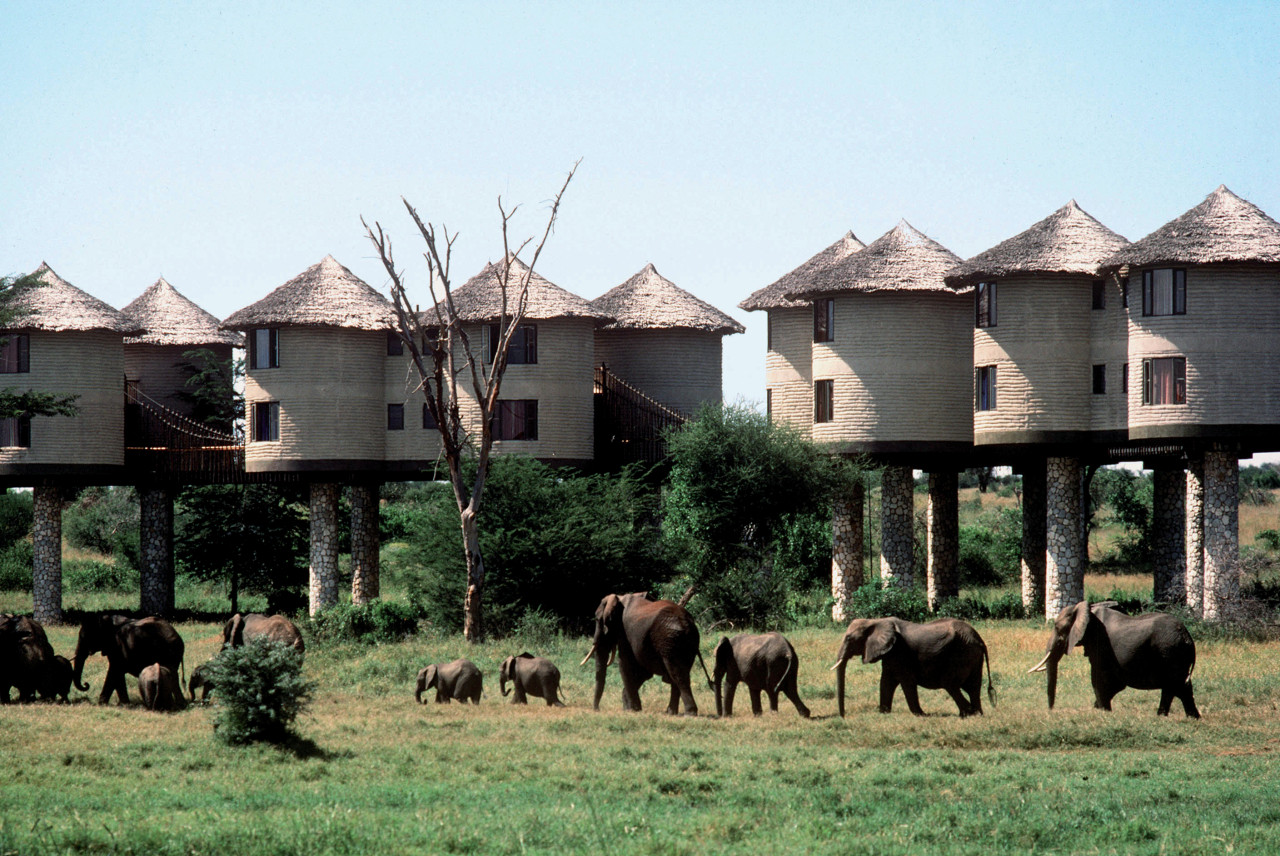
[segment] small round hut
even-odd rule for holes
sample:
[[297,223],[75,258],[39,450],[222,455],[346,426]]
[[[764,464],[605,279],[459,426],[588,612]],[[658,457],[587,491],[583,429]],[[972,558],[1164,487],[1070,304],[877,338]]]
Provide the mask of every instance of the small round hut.
[[704,403],[720,404],[722,397],[722,340],[725,335],[746,331],[740,323],[661,276],[650,263],[638,273],[591,302],[596,309],[615,319],[595,330],[595,362],[651,398],[689,417]]
[[814,308],[810,301],[791,299],[785,295],[811,286],[816,275],[862,249],[866,246],[850,231],[844,236],[771,284],[753,293],[738,306],[745,311],[765,311],[767,319],[767,345],[765,369],[766,407],[771,418],[786,421],[809,435],[813,424],[813,385],[812,365]]
[[[612,318],[586,300],[548,281],[515,256],[509,258],[506,312],[515,307],[521,283],[529,281],[524,318],[512,337],[497,412],[492,426],[495,452],[520,452],[553,463],[587,466],[594,459],[594,338],[596,328]],[[473,349],[478,344],[487,371],[499,338],[499,320],[504,311],[501,281],[505,265],[491,262],[452,294],[459,319],[467,326]],[[473,424],[478,414],[476,402],[469,398],[461,404],[468,408]],[[478,423],[471,428],[478,433]]]
[[198,421],[211,414],[200,413],[188,382],[195,372],[212,364],[229,367],[234,347],[243,347],[244,336],[220,328],[218,319],[187,298],[162,277],[122,310],[144,332],[124,339],[125,380],[138,397]]

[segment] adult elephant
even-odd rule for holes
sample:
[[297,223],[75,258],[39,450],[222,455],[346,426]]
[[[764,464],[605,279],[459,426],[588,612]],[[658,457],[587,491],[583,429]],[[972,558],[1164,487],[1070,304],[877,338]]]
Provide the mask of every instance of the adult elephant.
[[790,642],[780,633],[772,632],[758,635],[740,634],[732,638],[722,637],[714,652],[714,685],[718,715],[731,716],[734,696],[738,683],[745,683],[750,693],[753,714],[758,716],[762,714],[761,693],[767,694],[772,711],[777,711],[779,690],[784,693],[802,717],[809,718],[810,711],[799,698],[797,687],[799,658]]
[[8,703],[10,699],[10,688],[17,688],[20,701],[31,701],[44,683],[46,674],[54,665],[54,651],[40,622],[28,617],[9,614],[0,615],[0,703]]
[[682,703],[686,714],[697,715],[697,706],[691,691],[690,675],[695,657],[700,662],[710,685],[710,679],[699,650],[700,636],[697,626],[685,608],[669,600],[649,600],[646,593],[608,594],[595,610],[593,643],[581,666],[594,656],[596,661],[596,679],[593,706],[597,711],[604,689],[607,669],[616,655],[623,686],[622,697],[624,710],[641,711],[640,686],[655,674],[671,686],[670,699],[666,713],[677,714]]
[[910,711],[917,716],[925,715],[919,704],[917,688],[945,689],[957,705],[961,717],[982,713],[981,696],[983,662],[987,663],[989,700],[994,701],[987,648],[977,631],[968,623],[958,619],[940,619],[921,625],[894,617],[852,620],[844,636],[833,669],[837,671],[838,710],[841,717],[845,715],[845,669],[849,658],[859,654],[866,665],[881,661],[879,712],[890,713],[896,688],[901,686]]
[[154,616],[138,619],[118,614],[103,614],[87,618],[81,626],[73,658],[73,680],[78,691],[87,692],[90,686],[82,682],[83,666],[88,657],[100,651],[108,658],[108,669],[99,698],[99,704],[106,704],[114,690],[121,704],[128,704],[125,674],[138,676],[144,668],[156,662],[176,673],[182,664],[184,653],[183,640],[168,621]]
[[264,638],[290,646],[299,655],[305,654],[305,644],[301,633],[295,624],[284,615],[267,615],[259,613],[242,614],[237,612],[224,624],[223,637],[224,647],[239,647],[256,638]]
[[1168,715],[1173,699],[1181,699],[1187,717],[1200,718],[1194,699],[1191,679],[1196,657],[1194,641],[1181,621],[1167,614],[1153,613],[1131,616],[1117,610],[1114,600],[1089,605],[1085,600],[1072,607],[1065,608],[1056,619],[1044,658],[1030,672],[1047,671],[1048,706],[1052,709],[1055,701],[1058,663],[1073,647],[1082,646],[1089,661],[1096,708],[1110,711],[1112,698],[1126,687],[1138,689],[1159,689],[1161,694],[1157,715]]

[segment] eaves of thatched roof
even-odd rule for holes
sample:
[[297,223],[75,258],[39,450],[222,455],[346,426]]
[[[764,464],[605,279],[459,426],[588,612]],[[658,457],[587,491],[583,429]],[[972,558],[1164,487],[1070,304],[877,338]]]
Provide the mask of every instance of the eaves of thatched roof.
[[830,266],[815,273],[807,286],[787,294],[790,299],[811,299],[817,296],[856,292],[889,291],[931,291],[954,292],[962,289],[953,289],[944,282],[944,274],[961,261],[955,254],[902,220],[898,225],[863,249]]
[[232,314],[219,325],[225,330],[242,330],[263,327],[297,326],[302,327],[334,327],[372,331],[393,329],[396,325],[396,316],[391,302],[336,261],[330,254],[323,260],[274,290],[261,300]]
[[667,329],[678,328],[726,334],[745,332],[745,327],[731,317],[679,287],[658,273],[652,264],[647,264],[641,271],[591,302],[594,307],[614,319],[602,329],[609,330],[636,329]]
[[18,292],[13,299],[12,308],[17,314],[10,328],[17,330],[36,330],[53,332],[102,330],[128,335],[140,332],[140,326],[107,304],[70,284],[57,275],[45,262],[33,274],[35,281]]
[[237,346],[243,345],[243,336],[238,333],[220,329],[218,319],[181,294],[162,277],[120,311],[144,330],[142,334],[125,338],[125,344],[139,344],[196,347],[219,344]]
[[1127,240],[1100,223],[1072,201],[1021,233],[973,257],[949,271],[944,278],[951,287],[970,286],[985,278],[1022,274],[1074,273],[1096,275],[1103,261],[1128,244]]
[[1124,266],[1146,266],[1162,264],[1206,264],[1228,262],[1280,262],[1280,225],[1257,207],[1220,185],[1203,202],[1148,235],[1113,254],[1103,264],[1104,269],[1115,269]]
[[[515,311],[520,284],[528,277],[529,285],[525,315],[526,320],[546,320],[558,318],[589,318],[599,323],[612,320],[612,316],[596,308],[588,301],[552,283],[532,270],[517,257],[511,256],[507,288],[507,312]],[[452,292],[453,301],[460,320],[475,323],[493,321],[499,318],[504,310],[500,277],[503,270],[503,264],[490,262],[476,275]]]
[[842,261],[850,255],[866,247],[850,230],[846,235],[770,285],[758,290],[738,304],[741,309],[749,311],[791,308],[803,305],[802,301],[789,300],[785,295],[799,291],[809,286],[817,273]]

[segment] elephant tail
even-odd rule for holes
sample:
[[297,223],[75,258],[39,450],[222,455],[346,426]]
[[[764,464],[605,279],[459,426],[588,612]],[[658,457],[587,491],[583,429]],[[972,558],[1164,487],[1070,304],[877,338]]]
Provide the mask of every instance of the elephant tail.
[[700,649],[698,649],[697,652],[698,659],[708,683],[708,688],[713,692],[715,691],[715,687],[710,675],[705,665]]
[[774,686],[771,691],[774,695],[778,692],[795,666],[797,658],[792,652],[787,658],[787,668]]
[[989,660],[989,653],[985,645],[983,648],[984,660],[986,664],[987,678],[987,693],[990,704],[994,707],[996,704],[996,695],[993,684]]

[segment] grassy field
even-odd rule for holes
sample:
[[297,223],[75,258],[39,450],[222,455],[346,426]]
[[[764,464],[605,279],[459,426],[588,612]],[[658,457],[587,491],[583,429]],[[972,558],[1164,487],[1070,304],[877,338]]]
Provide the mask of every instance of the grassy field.
[[[167,715],[94,703],[107,664],[96,656],[85,673],[93,689],[69,705],[14,705],[1,709],[0,853],[198,854],[573,853],[634,854],[775,853],[1272,853],[1280,851],[1280,643],[1201,641],[1195,676],[1202,721],[1155,717],[1156,694],[1126,690],[1110,714],[1092,710],[1085,659],[1064,659],[1057,710],[1047,711],[1042,678],[1025,673],[1040,658],[1047,634],[1038,622],[978,624],[991,652],[999,703],[980,718],[960,720],[945,693],[922,692],[927,718],[910,717],[900,696],[892,715],[874,712],[879,667],[850,666],[850,715],[837,719],[831,665],[839,628],[791,633],[802,660],[801,693],[816,715],[804,722],[788,706],[759,718],[667,718],[662,685],[647,684],[644,713],[622,714],[616,669],[599,713],[590,711],[592,669],[577,667],[588,645],[584,639],[507,640],[470,648],[459,638],[420,637],[382,647],[309,642],[306,668],[318,691],[294,746],[233,748],[215,742],[206,708]],[[497,693],[497,664],[525,648],[554,658],[563,670],[567,709],[513,708]],[[466,655],[486,674],[486,696],[479,707],[413,703],[413,679],[421,666]],[[188,669],[217,651],[220,630],[215,624],[183,624]],[[49,635],[60,653],[70,653],[76,629],[55,627]],[[695,692],[703,712],[714,712],[713,696],[704,686]],[[1,595],[0,609],[21,605]]]

